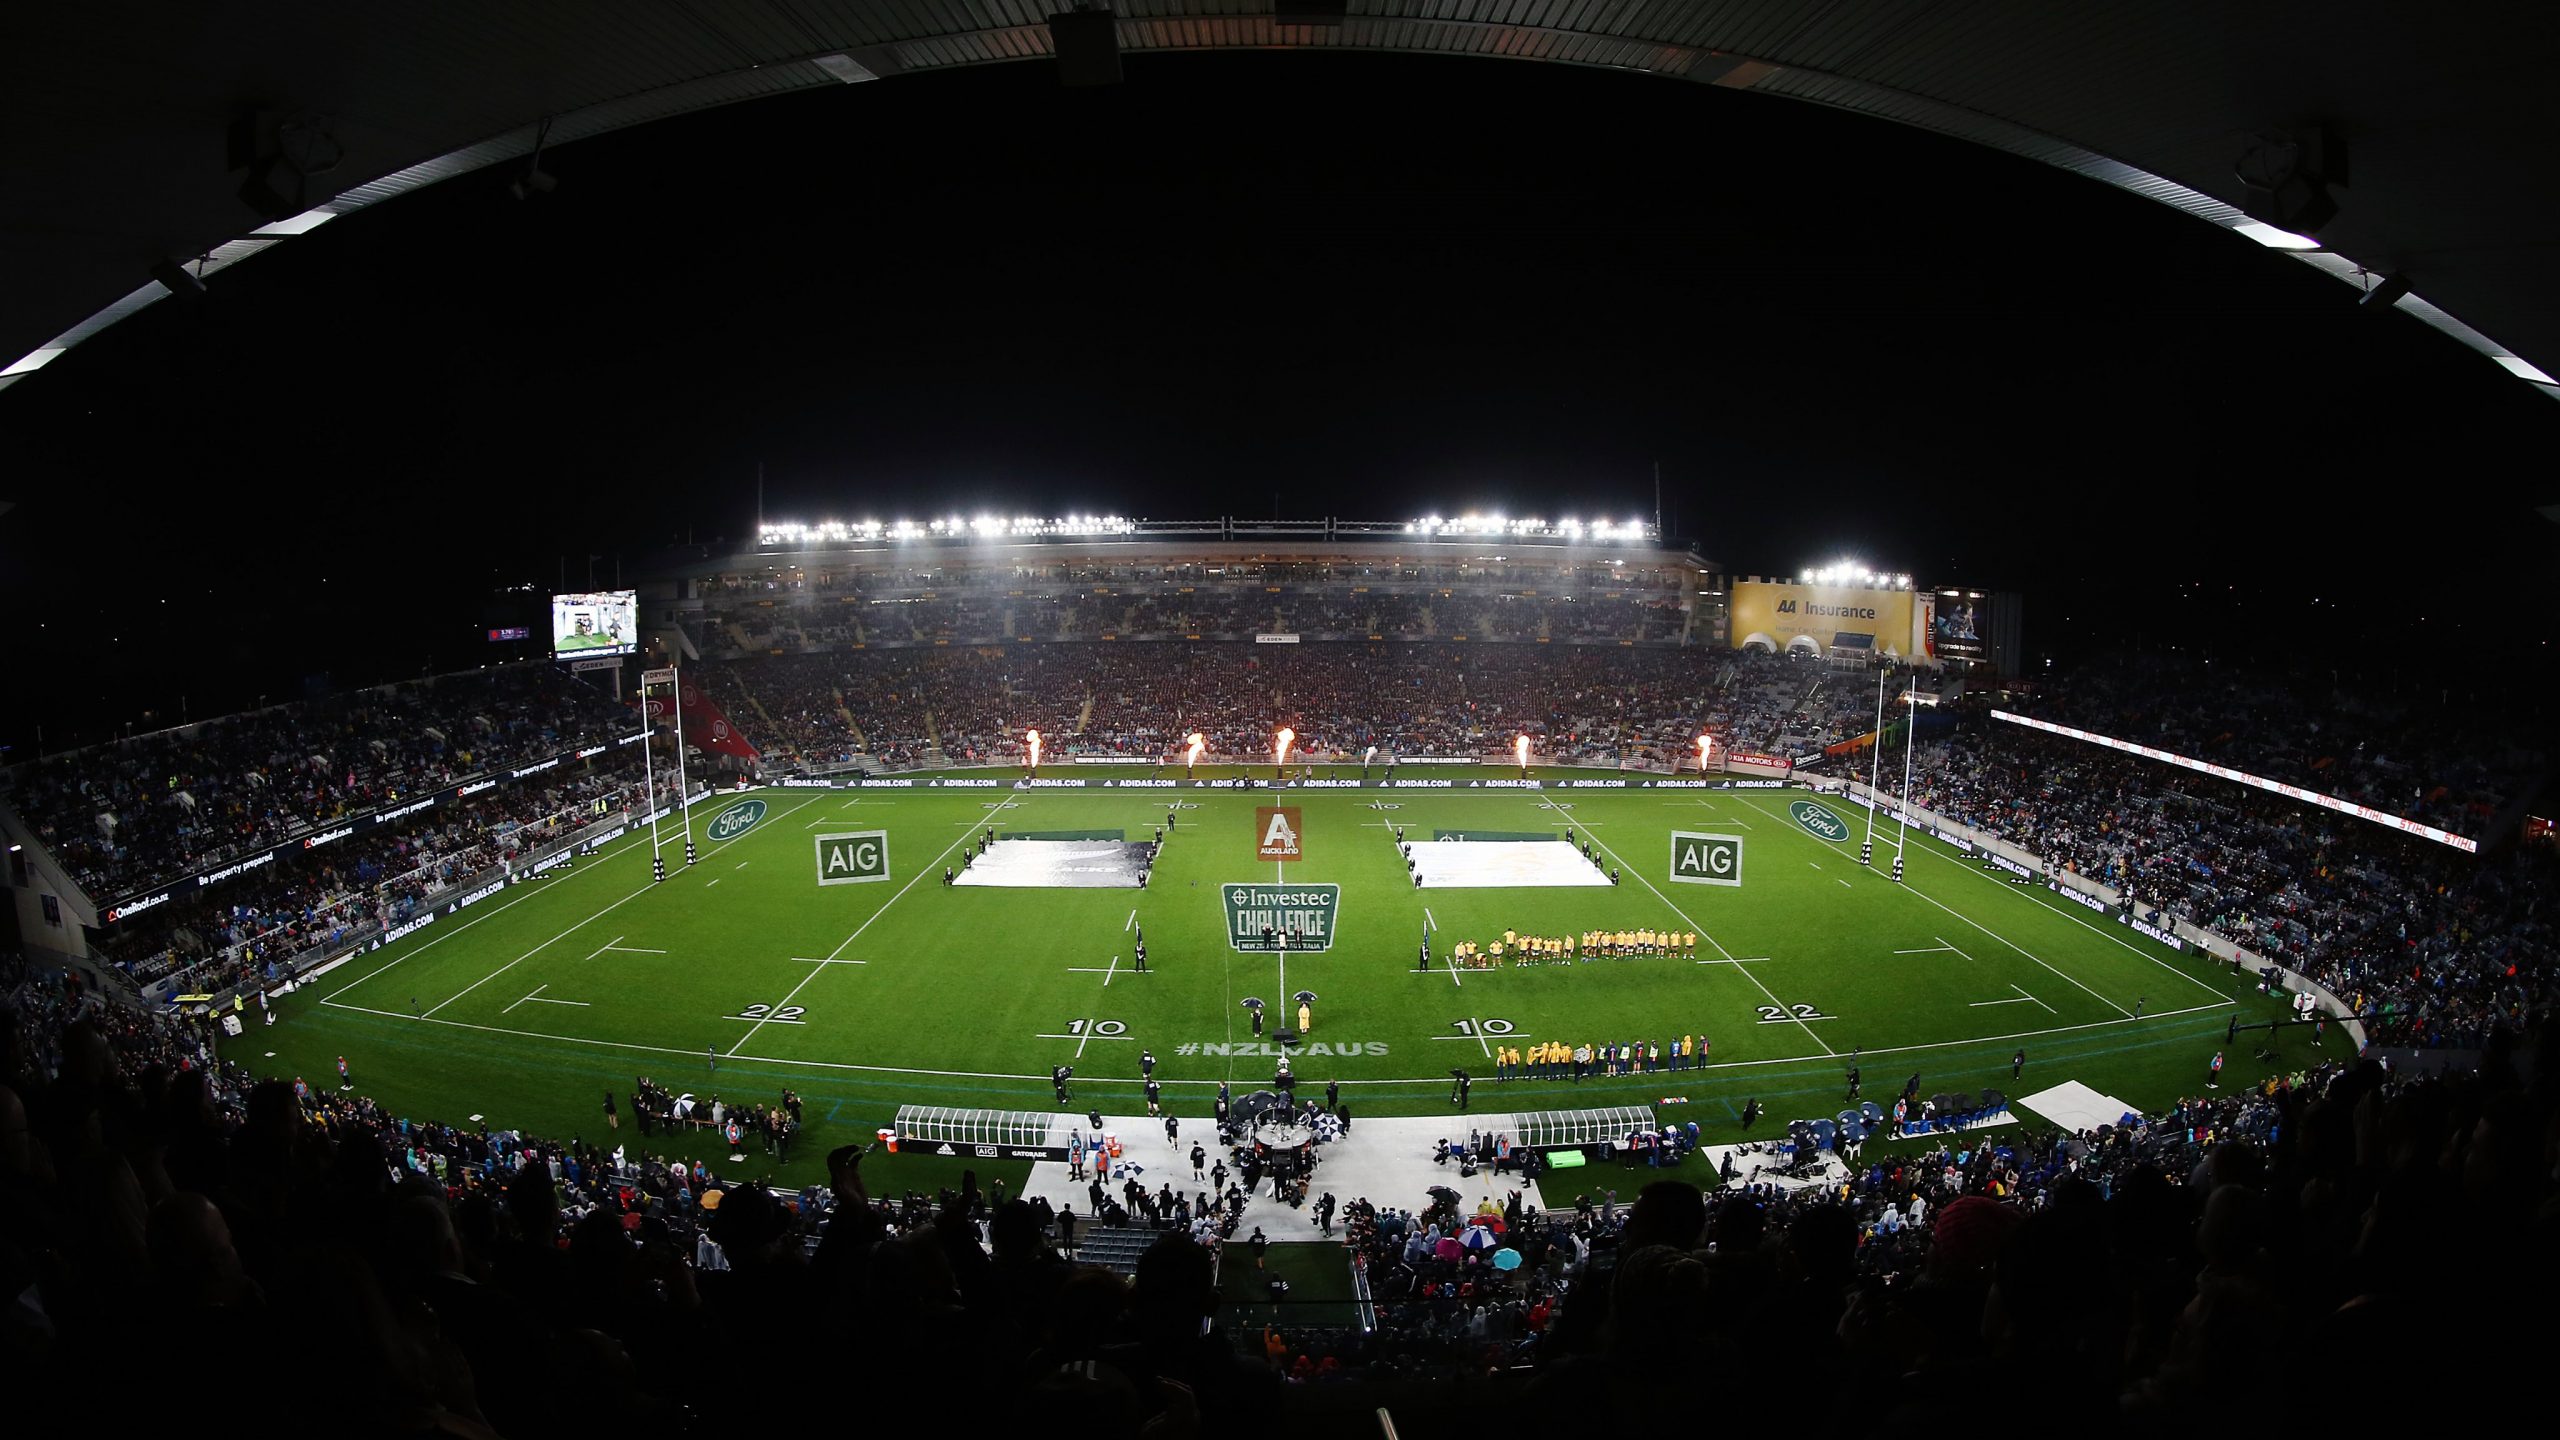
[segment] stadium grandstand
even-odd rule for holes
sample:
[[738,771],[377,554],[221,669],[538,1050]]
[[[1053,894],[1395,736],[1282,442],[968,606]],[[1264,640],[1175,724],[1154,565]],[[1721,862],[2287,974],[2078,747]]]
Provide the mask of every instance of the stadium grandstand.
[[1851,1434],[2055,1425],[2125,1436],[2200,1430],[2530,1426],[2529,1362],[2560,1337],[2560,838],[2549,717],[2549,405],[2560,398],[2560,191],[2549,184],[2560,11],[2514,0],[2105,6],[1512,0],[690,0],[674,5],[127,4],[21,7],[0,64],[12,302],[0,309],[0,585],[16,623],[0,757],[0,1369],[23,1428],[280,1437],[691,1437],[963,1426],[1083,1440],[1477,1440],[1485,1426]]
[[[789,1374],[814,1346],[891,1391],[974,1419],[1119,1435],[1350,1427],[1384,1405],[1402,1430],[1457,1433],[1450,1409],[1569,1426],[1597,1417],[1670,1423],[1705,1402],[1693,1372],[1763,1391],[1766,1422],[1839,1433],[1986,1395],[2007,1414],[2091,1410],[2103,1429],[2308,1404],[2303,1377],[2387,1358],[2443,1366],[2498,1342],[2490,1289],[2552,1280],[2549,1028],[2560,955],[2542,907],[2556,858],[2513,815],[2547,768],[2485,715],[2447,723],[2443,698],[2123,656],[2024,686],[1982,659],[1933,654],[1894,614],[1808,644],[1738,633],[1741,584],[1645,526],[774,528],[741,554],[671,560],[638,586],[636,654],[571,667],[537,661],[200,722],[9,772],[0,801],[22,911],[70,910],[76,923],[27,926],[0,1036],[18,1360],[48,1360],[61,1384],[109,1384],[137,1314],[209,1327],[280,1359],[258,1422],[285,1431],[686,1427],[777,1384],[759,1423],[867,1402]],[[895,1070],[822,1117],[796,1092],[829,1079],[709,1052],[709,1075],[684,1083],[673,1051],[581,1061],[606,1104],[586,1125],[546,1131],[372,1099],[371,1061],[352,1070],[397,1007],[327,1034],[341,1074],[280,1074],[270,1045],[329,1012],[295,1008],[350,959],[508,889],[566,883],[654,821],[683,826],[671,709],[687,715],[690,788],[788,794],[993,775],[1018,794],[1043,763],[1187,776],[1193,740],[1249,777],[1285,726],[1298,781],[1534,758],[1553,784],[1711,782],[1866,802],[1942,837],[2024,858],[2055,892],[2277,977],[2354,1029],[2350,1047],[2224,1060],[2132,1108],[2003,1129],[1841,1117],[1761,1137],[1679,1119],[1677,1094],[1606,1120],[1624,1141],[1517,1148],[1497,1118],[1402,1119],[1391,1085],[1363,1106],[1370,1145],[1410,1144],[1401,1171],[1280,1210],[1254,1191],[1272,1132],[1176,1097],[1217,1176],[1131,1163],[1066,1198],[846,1136],[889,1130]],[[1999,717],[2005,705],[2454,827],[2474,850]],[[1542,1050],[1520,1073],[1574,1083],[1515,1101],[1529,1110],[1632,1076],[1647,1094],[1713,1084],[1711,1060],[1660,1046]],[[1815,574],[1854,613],[1932,593],[1903,576]],[[122,1401],[139,1424],[201,1403],[184,1386]],[[1351,1107],[1328,1094],[1315,1131],[1346,1159]],[[455,1071],[516,1063],[456,1031]],[[682,672],[635,729],[633,690]]]

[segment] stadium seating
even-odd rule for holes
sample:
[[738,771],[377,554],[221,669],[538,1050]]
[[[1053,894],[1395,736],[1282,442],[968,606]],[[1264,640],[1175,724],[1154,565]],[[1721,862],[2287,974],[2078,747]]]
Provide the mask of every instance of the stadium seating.
[[1183,1374],[1204,1432],[1277,1434],[1286,1422],[1432,1395],[1400,1428],[1451,1436],[1492,1412],[1529,1424],[1681,1413],[1701,1389],[1765,1390],[1772,1374],[1829,1378],[1789,1428],[1843,1434],[1926,1412],[1996,1374],[2006,1404],[2118,1417],[2112,1429],[2306,1406],[2305,1374],[2389,1372],[2407,1381],[2353,1396],[2360,1416],[2398,1420],[2431,1404],[2423,1376],[2527,1335],[2492,1295],[2535,1294],[2550,1278],[2552,1097],[2498,1051],[2477,1075],[2393,1079],[2371,1062],[2296,1075],[2080,1134],[2020,1126],[1857,1161],[1839,1186],[1722,1186],[1695,1161],[1632,1196],[1552,1175],[1553,1213],[1500,1205],[1513,1271],[1438,1244],[1461,1220],[1456,1192],[1343,1207],[1343,1237],[1374,1306],[1374,1324],[1270,1324],[1259,1334],[1199,1333],[1210,1261],[1183,1259],[1203,1242],[1159,1225],[1080,1227],[1079,1268],[1054,1253],[1040,1207],[968,1194],[869,1196],[855,1171],[795,1195],[711,1180],[641,1153],[395,1116],[354,1091],[260,1083],[207,1055],[201,1023],[114,1007],[0,957],[0,1113],[9,1274],[21,1301],[11,1356],[135,1428],[200,1410],[202,1385],[110,1385],[132,1362],[133,1315],[188,1322],[209,1354],[293,1356],[255,1388],[262,1424],[289,1434],[373,1429],[352,1417],[400,1415],[450,1433],[533,1435],[608,1413],[654,1429],[742,1397],[737,1367],[693,1359],[791,1353],[834,1355],[838,1380],[753,1394],[760,1423],[824,1423],[875,1381],[963,1399],[971,1415],[1059,1418],[1058,1366],[1109,1383],[1073,1402],[1073,1433],[1136,1437],[1152,1407],[1108,1388],[1129,1371]]
[[2031,850],[2062,868],[2132,894],[2136,910],[2184,919],[2319,982],[2347,1001],[2375,1044],[2476,1047],[2496,1025],[2521,1023],[2547,977],[2560,973],[2560,943],[2537,903],[2557,877],[2548,847],[2507,847],[2479,856],[2219,780],[1988,719],[1976,710],[1952,738],[1920,747],[1913,799],[1922,806]]
[[628,726],[626,712],[609,696],[545,664],[451,675],[243,714],[54,756],[13,772],[13,804],[47,849],[96,900],[117,896],[480,773],[611,737]]

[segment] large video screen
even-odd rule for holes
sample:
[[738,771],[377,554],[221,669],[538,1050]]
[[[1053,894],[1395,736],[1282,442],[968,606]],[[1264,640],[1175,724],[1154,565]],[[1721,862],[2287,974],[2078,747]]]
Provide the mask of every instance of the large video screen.
[[1990,658],[1992,627],[1992,598],[1979,591],[1940,591],[1934,598],[1933,613],[1930,618],[1930,653],[1942,660],[1984,661]]
[[637,647],[637,616],[636,591],[618,591],[556,595],[552,597],[552,641],[555,658],[588,658],[633,654]]

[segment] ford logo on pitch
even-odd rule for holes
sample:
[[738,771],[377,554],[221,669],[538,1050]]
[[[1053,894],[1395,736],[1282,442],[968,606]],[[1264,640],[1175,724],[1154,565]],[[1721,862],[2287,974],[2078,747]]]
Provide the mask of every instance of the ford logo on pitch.
[[1807,800],[1796,800],[1789,805],[1789,813],[1801,826],[1818,837],[1836,843],[1846,841],[1850,828],[1839,818],[1817,803]]
[[711,820],[707,832],[709,838],[716,841],[728,840],[742,834],[759,822],[767,812],[767,804],[758,798],[741,801],[722,811]]

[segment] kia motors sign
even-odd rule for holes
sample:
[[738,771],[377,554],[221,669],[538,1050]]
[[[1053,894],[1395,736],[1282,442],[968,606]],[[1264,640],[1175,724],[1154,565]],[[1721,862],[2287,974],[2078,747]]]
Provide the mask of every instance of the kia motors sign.
[[1256,808],[1255,819],[1258,859],[1291,863],[1302,858],[1301,807],[1262,806]]

